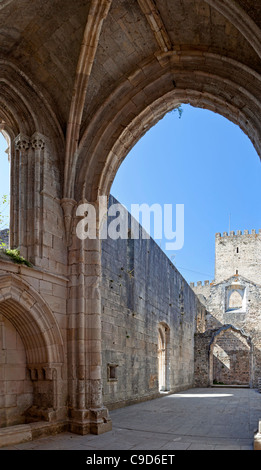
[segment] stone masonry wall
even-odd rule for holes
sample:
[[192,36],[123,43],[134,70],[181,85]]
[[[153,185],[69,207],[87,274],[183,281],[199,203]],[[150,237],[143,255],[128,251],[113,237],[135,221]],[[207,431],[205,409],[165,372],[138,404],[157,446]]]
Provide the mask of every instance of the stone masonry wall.
[[245,338],[239,333],[232,330],[227,330],[219,337],[213,349],[213,382],[216,383],[226,384],[249,385],[250,381],[250,347]]
[[[169,329],[168,362],[168,388],[171,392],[192,387],[194,380],[194,335],[198,316],[200,324],[205,310],[192,290],[181,275],[155,242],[151,239],[145,240],[113,240],[109,239],[102,242],[102,267],[103,271],[102,286],[102,327],[103,349],[103,383],[104,403],[111,408],[155,397],[159,395],[158,370],[158,332],[160,323]],[[129,227],[131,219],[129,214]],[[112,370],[113,376],[109,377]]]

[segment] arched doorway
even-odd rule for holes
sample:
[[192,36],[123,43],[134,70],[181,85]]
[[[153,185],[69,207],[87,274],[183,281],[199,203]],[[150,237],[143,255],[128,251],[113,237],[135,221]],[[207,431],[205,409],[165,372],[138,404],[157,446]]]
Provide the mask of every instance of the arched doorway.
[[230,325],[225,325],[215,332],[212,338],[209,351],[210,352],[209,361],[209,371],[210,385],[220,384],[223,385],[237,385],[252,386],[253,374],[253,355],[251,338],[238,329]]
[[[39,420],[49,421],[55,418],[58,410],[65,406],[66,391],[62,389],[62,367],[64,360],[63,342],[60,331],[55,319],[42,298],[30,285],[15,275],[0,275],[0,325],[2,356],[0,367],[5,379],[5,390],[7,394],[4,402],[0,408],[2,413],[5,417],[3,426],[18,423]],[[11,403],[13,410],[9,410]]]
[[158,383],[160,392],[165,392],[170,389],[169,382],[169,370],[170,366],[169,361],[169,344],[170,328],[164,323],[160,323],[158,330]]
[[13,425],[22,424],[26,422],[26,412],[33,404],[33,383],[30,376],[30,373],[27,367],[26,351],[20,335],[17,330],[7,318],[0,313],[0,372],[1,380],[0,417],[0,428]]

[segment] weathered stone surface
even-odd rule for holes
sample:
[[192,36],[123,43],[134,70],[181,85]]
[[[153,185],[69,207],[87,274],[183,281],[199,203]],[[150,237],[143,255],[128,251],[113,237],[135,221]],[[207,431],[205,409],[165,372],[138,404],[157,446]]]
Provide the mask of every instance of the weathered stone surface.
[[[258,282],[260,278],[260,233],[246,231],[245,233],[216,235],[216,260],[215,269],[216,277],[213,282],[200,283],[191,287],[201,300],[208,312],[205,321],[206,334],[198,337],[197,342],[205,341],[204,347],[208,349],[209,356],[202,357],[202,353],[196,354],[196,368],[200,372],[195,382],[200,383],[200,374],[204,368],[206,373],[201,377],[206,377],[208,368],[208,383],[216,382],[230,384],[247,384],[257,389],[261,370],[261,358],[260,354],[261,342],[261,286]],[[207,361],[204,366],[201,361]],[[201,349],[197,345],[197,352]],[[212,366],[209,361],[213,361]]]
[[[100,244],[99,240],[79,240],[75,231],[78,222],[77,207],[81,202],[93,202],[97,208],[99,196],[109,196],[111,185],[121,162],[139,139],[170,110],[182,103],[189,103],[221,114],[235,123],[248,135],[257,151],[261,156],[261,81],[260,10],[254,0],[231,2],[227,0],[139,1],[134,0],[18,1],[6,0],[0,4],[0,20],[4,27],[1,36],[0,80],[0,129],[10,137],[11,185],[10,247],[19,249],[34,267],[15,264],[0,256],[0,314],[10,322],[23,343],[31,383],[26,383],[26,390],[33,402],[28,415],[29,419],[47,419],[48,424],[67,419],[76,433],[101,432],[110,428],[109,414],[102,403],[120,403],[152,397],[161,386],[172,390],[190,385],[193,381],[194,335],[196,324],[203,342],[206,321],[212,326],[213,316],[205,317],[204,292],[200,291],[200,303],[176,270],[171,267],[152,241],[134,245],[122,243],[116,255],[116,248]],[[213,297],[213,311],[223,291],[229,292],[237,268],[240,278],[240,289],[246,293],[247,307],[238,312],[238,323],[232,318],[235,312],[224,309],[217,316],[217,332],[227,320],[245,328],[244,338],[251,336],[252,357],[255,361],[255,374],[260,376],[259,341],[255,321],[260,321],[251,306],[258,298],[257,283],[261,273],[254,277],[250,263],[245,274],[240,270],[248,258],[239,244],[243,264],[230,263],[233,273],[223,264],[220,282],[216,289],[208,284],[205,291],[217,293]],[[6,408],[22,410],[24,378],[18,353],[16,361],[16,384],[10,382],[0,398],[6,423]],[[8,362],[14,360],[16,352],[11,339],[8,348]],[[157,371],[158,355],[172,367]],[[4,385],[12,379],[13,370],[5,367]],[[251,259],[260,236],[249,235],[253,241]],[[131,380],[124,376],[124,371],[131,371]],[[231,305],[237,303],[236,296],[231,297]],[[172,348],[164,352],[169,340]],[[229,276],[222,279],[224,270]]]
[[[147,240],[138,239],[112,240],[108,238],[102,242],[102,325],[103,385],[104,401],[110,408],[155,397],[159,394],[160,385],[159,370],[159,329],[162,324],[168,333],[165,360],[166,375],[163,389],[172,392],[193,386],[194,376],[194,358],[193,345],[197,317],[204,308],[184,279],[160,248],[151,238]],[[109,364],[116,366],[116,378],[112,381],[107,373]],[[128,218],[129,231],[134,224],[129,213]],[[110,204],[117,202],[111,197]]]

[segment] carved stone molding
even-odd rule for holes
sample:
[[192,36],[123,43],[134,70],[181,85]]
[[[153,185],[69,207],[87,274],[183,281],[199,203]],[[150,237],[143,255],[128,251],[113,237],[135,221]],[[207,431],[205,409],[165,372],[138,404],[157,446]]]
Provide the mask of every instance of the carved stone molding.
[[74,208],[77,204],[75,200],[67,198],[65,198],[61,200],[61,206],[63,210],[66,236],[67,247],[68,245],[69,247],[71,242],[73,214]]
[[23,150],[26,151],[29,149],[30,143],[30,137],[27,137],[29,136],[23,134],[19,134],[14,140],[15,149],[19,151]]

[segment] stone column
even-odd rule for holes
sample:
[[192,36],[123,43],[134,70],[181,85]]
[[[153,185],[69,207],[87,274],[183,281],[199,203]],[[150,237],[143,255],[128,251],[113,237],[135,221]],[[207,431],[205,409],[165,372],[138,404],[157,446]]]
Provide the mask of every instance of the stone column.
[[32,137],[31,142],[32,148],[34,152],[34,162],[32,174],[33,182],[33,188],[34,200],[32,217],[34,221],[33,232],[33,248],[32,257],[36,260],[42,257],[42,248],[43,218],[43,202],[41,193],[43,189],[43,180],[44,158],[44,152],[46,145],[45,137],[39,133],[35,133]]
[[44,207],[43,198],[43,192],[45,165],[45,152],[47,152],[47,138],[36,131],[31,138],[20,133],[14,141],[14,151],[11,160],[11,199],[10,242],[11,248],[19,248],[21,255],[37,266],[41,266],[42,253],[43,247],[43,211]]
[[19,247],[22,255],[27,259],[27,241],[26,237],[27,217],[27,184],[28,180],[27,176],[28,154],[30,146],[30,137],[20,134],[16,138],[14,143],[15,145],[15,151],[14,160],[11,164],[12,168],[11,173],[12,180],[11,181],[11,199],[13,199],[12,207],[14,212],[11,218],[14,224],[13,231],[14,235],[13,242],[16,248]]
[[[101,248],[99,238],[82,240],[77,237],[76,226],[80,219],[74,216],[72,226],[72,232],[71,243],[69,247],[69,263],[70,275],[69,298],[68,306],[69,310],[68,349],[68,357],[69,368],[68,373],[69,385],[70,431],[82,434],[99,434],[111,430],[111,421],[108,414],[108,410],[103,406],[102,395],[102,374],[101,367],[102,363],[101,344],[101,295],[100,291],[101,275]],[[68,202],[67,200],[65,214],[68,228]],[[76,206],[70,209],[76,214]]]

